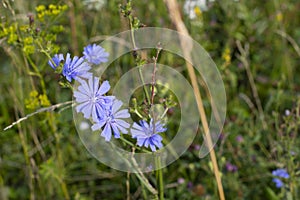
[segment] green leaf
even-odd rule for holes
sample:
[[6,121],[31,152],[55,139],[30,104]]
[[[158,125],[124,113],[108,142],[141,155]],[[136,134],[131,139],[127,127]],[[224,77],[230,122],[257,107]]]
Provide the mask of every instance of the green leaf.
[[277,196],[279,195],[275,195],[277,194],[269,187],[266,188],[266,193],[269,200],[279,200],[281,199]]

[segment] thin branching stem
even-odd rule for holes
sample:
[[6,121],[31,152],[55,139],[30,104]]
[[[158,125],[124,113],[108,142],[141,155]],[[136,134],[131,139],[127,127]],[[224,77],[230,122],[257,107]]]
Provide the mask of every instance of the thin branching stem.
[[71,104],[72,103],[74,102],[72,101],[69,101],[65,102],[53,105],[49,107],[41,108],[34,112],[29,114],[24,117],[21,118],[14,122],[10,125],[5,128],[4,127],[4,131],[5,131],[20,123],[25,120],[26,120],[31,117],[35,115],[43,112],[47,112],[52,111],[60,107]]

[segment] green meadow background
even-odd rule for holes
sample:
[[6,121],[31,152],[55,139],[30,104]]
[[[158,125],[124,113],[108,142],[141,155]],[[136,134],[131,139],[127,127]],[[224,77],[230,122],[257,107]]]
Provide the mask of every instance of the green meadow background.
[[[127,1],[115,0],[65,0],[57,1],[35,0],[31,1],[19,0],[1,0],[0,11],[0,156],[0,199],[74,199],[79,200],[102,199],[126,199],[126,183],[130,185],[130,199],[143,199],[143,187],[135,175],[114,170],[98,162],[85,148],[77,135],[73,120],[72,109],[68,107],[50,112],[39,113],[5,131],[2,130],[15,121],[40,108],[72,100],[72,91],[59,83],[59,77],[47,64],[48,58],[41,49],[52,55],[58,52],[80,55],[84,46],[90,43],[102,41],[107,37],[129,29],[128,21],[120,12],[119,4],[123,4]],[[300,119],[300,2],[296,0],[273,0],[265,1],[229,0],[208,2],[205,8],[198,7],[192,10],[196,17],[192,19],[184,9],[185,1],[179,1],[182,17],[191,36],[205,48],[216,64],[223,78],[227,96],[227,116],[223,131],[215,149],[220,170],[226,199],[290,199],[300,199],[300,144],[299,131]],[[218,193],[209,155],[202,159],[197,158],[199,145],[196,140],[181,158],[163,170],[165,199],[218,199]],[[163,0],[132,0],[133,13],[146,27],[159,27],[175,29]],[[131,55],[122,59],[110,69],[106,76],[113,82],[134,65]],[[279,168],[285,168],[291,177],[283,180],[285,186],[278,189],[273,181],[272,171]],[[159,61],[164,62],[187,75],[187,70],[181,68],[183,61],[170,56],[161,56]],[[146,176],[152,185],[156,187],[154,175],[148,172]],[[50,4],[55,6],[49,14],[39,6],[44,5],[46,10],[51,8]],[[201,129],[197,135],[201,137]]]

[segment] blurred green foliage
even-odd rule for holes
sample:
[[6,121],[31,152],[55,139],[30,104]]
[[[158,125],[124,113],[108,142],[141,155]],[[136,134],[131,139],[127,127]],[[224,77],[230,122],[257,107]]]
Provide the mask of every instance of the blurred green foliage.
[[[222,173],[222,179],[227,199],[300,199],[300,149],[299,129],[300,103],[300,67],[300,2],[296,0],[279,0],[263,1],[229,0],[210,2],[206,11],[196,8],[196,18],[190,19],[183,9],[184,1],[180,1],[184,21],[192,37],[208,51],[220,70],[226,87],[228,106],[227,118],[221,138],[215,148]],[[72,100],[71,90],[59,87],[59,78],[47,64],[48,59],[47,54],[52,55],[59,51],[64,53],[69,52],[73,55],[79,55],[83,47],[89,43],[99,42],[109,36],[129,29],[128,23],[120,11],[119,3],[125,3],[120,0],[111,1],[99,0],[99,5],[86,0],[70,0],[48,1],[2,0],[0,10],[1,23],[0,28],[0,103],[0,125],[1,129],[38,108]],[[142,198],[140,182],[133,174],[128,180],[127,174],[113,170],[101,164],[88,153],[77,136],[73,122],[71,109],[62,109],[57,112],[41,113],[5,131],[0,132],[0,199],[126,199],[126,181],[130,181],[130,192],[133,199]],[[200,160],[197,156],[202,129],[200,129],[196,140],[189,150],[177,161],[164,170],[165,192],[166,199],[216,199],[218,195],[209,157]],[[138,17],[141,23],[149,27],[162,27],[175,29],[169,18],[168,11],[163,1],[132,1],[133,15]],[[114,66],[105,74],[112,82],[135,65],[133,61],[125,57],[112,64]],[[278,189],[272,181],[272,170],[285,167],[291,175],[284,188]],[[158,62],[166,62],[184,74],[183,61],[166,53],[162,52]],[[229,164],[236,166],[238,170],[232,171],[228,169]],[[151,175],[146,174],[152,184],[156,184]],[[241,50],[248,50],[246,55],[242,55]],[[258,97],[253,90],[257,91]]]

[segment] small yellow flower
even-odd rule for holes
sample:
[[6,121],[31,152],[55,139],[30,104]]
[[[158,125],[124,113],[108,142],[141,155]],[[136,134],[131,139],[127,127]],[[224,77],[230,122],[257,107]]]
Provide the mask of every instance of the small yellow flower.
[[34,90],[30,92],[29,97],[28,99],[25,99],[25,105],[27,109],[32,109],[32,110],[36,109],[40,107],[46,107],[51,105],[51,104],[46,94],[37,94],[39,93],[35,90]]
[[60,10],[59,10],[56,9],[52,10],[52,15],[58,15],[60,12]]
[[8,44],[12,44],[16,42],[18,38],[17,34],[13,33],[10,33],[9,37],[8,38],[8,42],[7,40]]
[[222,55],[223,60],[224,58],[225,64],[226,66],[230,64],[231,60],[231,52],[229,48],[227,47],[226,47]]
[[50,4],[49,7],[50,10],[56,10],[57,8],[57,6],[52,4]]
[[32,90],[34,91],[31,91],[29,95],[30,97],[27,99],[25,99],[25,107],[28,109],[35,109],[40,106],[39,105],[38,92],[36,90]]
[[196,16],[201,17],[202,16],[202,12],[200,8],[197,6],[194,7],[194,11],[196,15]]
[[24,53],[29,54],[27,55],[32,54],[35,52],[35,47],[32,45],[25,45],[23,48]]
[[24,32],[28,30],[29,26],[27,25],[23,25],[19,27],[20,31]]
[[40,21],[43,21],[44,20],[45,12],[40,12],[42,13],[38,13],[37,16]]
[[49,100],[46,94],[42,94],[38,96],[40,97],[39,98],[41,106],[42,106],[46,107],[51,105]]
[[64,11],[68,9],[68,6],[66,5],[61,5],[63,6],[59,6],[59,9],[62,11]]
[[47,8],[43,5],[39,5],[34,9],[38,12],[41,12],[45,10]]
[[276,19],[278,22],[282,22],[283,18],[283,16],[281,12],[278,12],[276,15]]
[[35,90],[34,90],[30,92],[29,96],[33,98],[37,97],[38,96],[38,92]]
[[24,45],[29,45],[33,43],[33,38],[31,37],[28,37],[24,38],[24,42],[23,40]]

